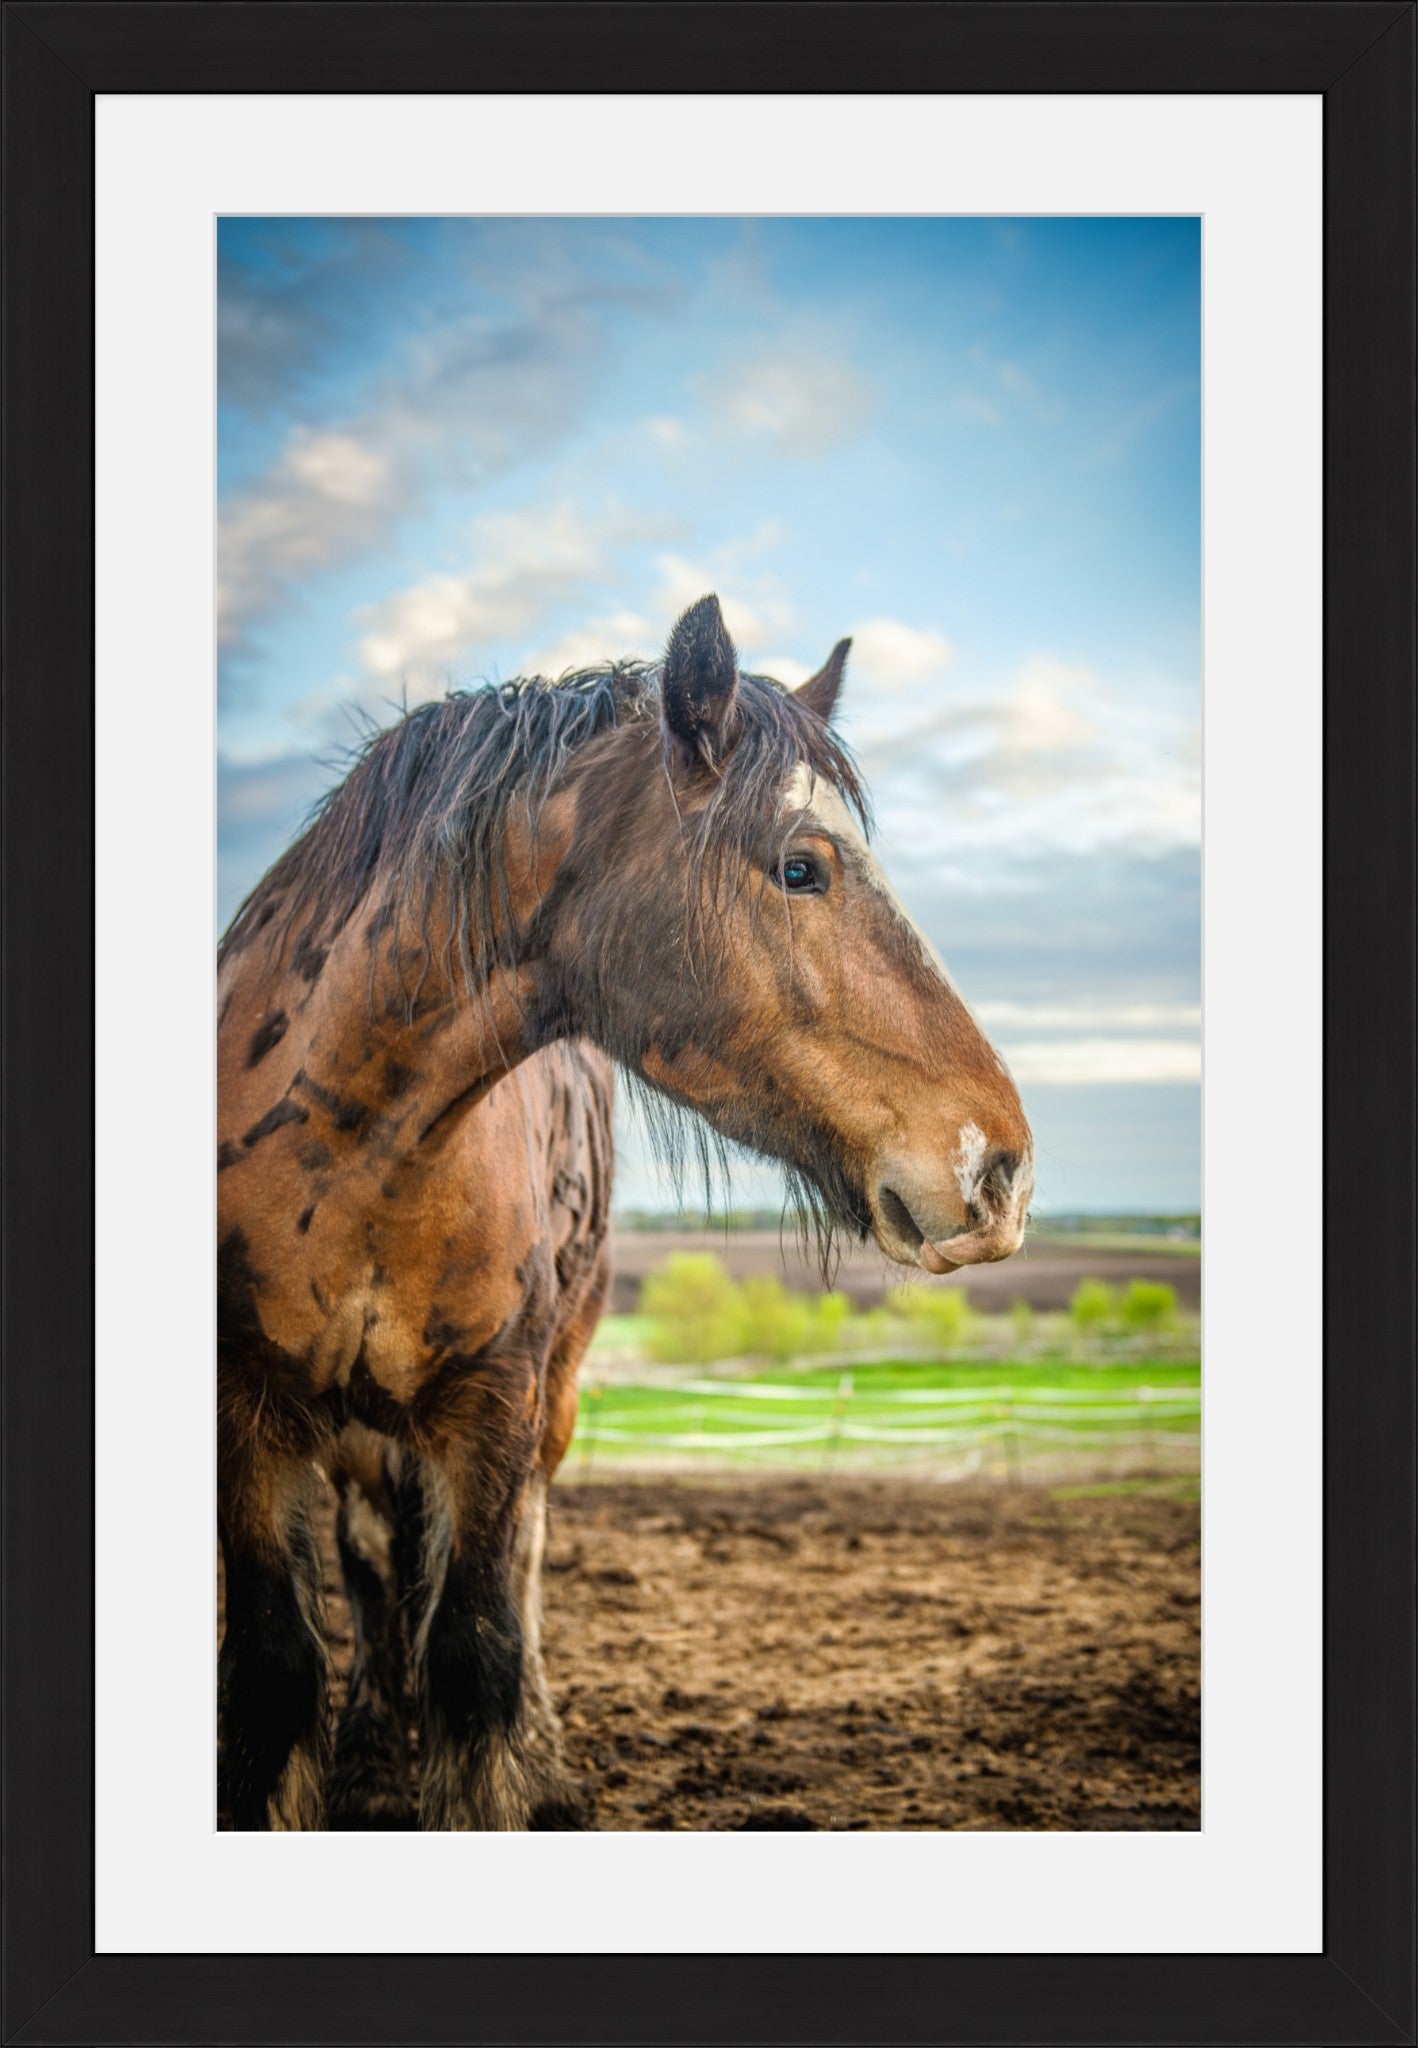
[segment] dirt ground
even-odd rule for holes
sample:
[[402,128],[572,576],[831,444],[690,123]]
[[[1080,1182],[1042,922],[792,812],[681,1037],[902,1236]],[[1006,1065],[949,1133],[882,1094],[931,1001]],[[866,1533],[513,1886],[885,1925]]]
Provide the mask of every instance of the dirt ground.
[[[1024,1250],[1006,1262],[971,1268],[941,1284],[966,1287],[974,1305],[985,1312],[1003,1312],[1018,1298],[1042,1313],[1066,1308],[1081,1278],[1092,1276],[1123,1287],[1133,1279],[1160,1279],[1173,1287],[1183,1308],[1194,1313],[1200,1305],[1201,1259],[1160,1249],[1096,1250],[1058,1242],[1041,1235],[1030,1239]],[[645,1276],[675,1251],[711,1251],[724,1262],[735,1279],[768,1272],[798,1291],[817,1292],[822,1284],[816,1265],[802,1255],[790,1232],[767,1231],[717,1232],[620,1232],[616,1232],[612,1308],[621,1314],[635,1310]],[[845,1244],[835,1284],[859,1307],[876,1306],[903,1277],[873,1245]]]
[[[1199,1828],[1199,1509],[1195,1501],[1139,1495],[1057,1499],[1044,1489],[877,1478],[629,1479],[554,1487],[546,1576],[546,1657],[574,1768],[588,1795],[589,1825],[602,1830],[893,1829],[1182,1830]],[[348,1610],[336,1595],[329,1612],[340,1674],[349,1660]]]

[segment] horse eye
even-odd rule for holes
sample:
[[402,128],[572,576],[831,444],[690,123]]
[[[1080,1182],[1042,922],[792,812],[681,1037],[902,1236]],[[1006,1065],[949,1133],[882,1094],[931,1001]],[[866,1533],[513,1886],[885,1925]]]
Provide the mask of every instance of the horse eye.
[[803,857],[790,857],[783,862],[780,873],[783,885],[788,891],[801,893],[815,891],[818,887],[817,873],[812,863]]

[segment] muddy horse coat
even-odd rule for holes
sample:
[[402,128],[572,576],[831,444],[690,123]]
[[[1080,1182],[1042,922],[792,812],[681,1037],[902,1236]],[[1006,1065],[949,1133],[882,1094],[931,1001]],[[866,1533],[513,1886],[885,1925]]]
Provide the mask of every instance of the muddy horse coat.
[[[577,1368],[607,1298],[614,1072],[618,1067],[667,1119],[780,1160],[818,1230],[871,1234],[892,1259],[934,1272],[1009,1255],[1020,1243],[1033,1180],[1030,1135],[1014,1084],[873,859],[854,765],[829,728],[848,643],[797,693],[740,671],[716,598],[704,598],[678,621],[661,664],[625,664],[448,697],[380,734],[236,916],[219,958],[219,1512],[227,1604],[220,1672],[225,1798],[238,1828],[407,1825],[438,1829],[574,1825],[580,1799],[567,1774],[539,1655],[539,1587],[546,1490],[574,1429]],[[356,1666],[332,1745],[312,1509],[322,1469],[337,1485],[339,1549],[355,1620]]]

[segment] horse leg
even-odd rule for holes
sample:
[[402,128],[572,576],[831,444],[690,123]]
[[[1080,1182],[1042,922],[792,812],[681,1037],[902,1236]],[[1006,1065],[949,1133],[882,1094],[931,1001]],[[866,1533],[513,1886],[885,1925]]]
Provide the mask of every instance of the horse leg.
[[577,1406],[577,1376],[582,1357],[599,1320],[609,1289],[609,1258],[602,1245],[581,1303],[553,1346],[546,1376],[545,1413],[537,1467],[528,1484],[514,1560],[518,1603],[523,1627],[526,1696],[529,1726],[542,1766],[542,1782],[531,1825],[539,1829],[581,1828],[590,1824],[590,1808],[566,1766],[560,1728],[547,1685],[541,1654],[542,1584],[549,1484],[564,1457],[574,1431]]
[[541,1808],[564,1803],[568,1791],[540,1665],[535,1607],[527,1595],[539,1571],[543,1496],[534,1482],[536,1382],[528,1380],[525,1406],[507,1389],[495,1403],[503,1417],[525,1413],[526,1428],[470,1432],[460,1451],[425,1464],[425,1579],[429,1600],[416,1644],[420,1695],[420,1826],[432,1830],[522,1830]]
[[522,1629],[523,1653],[523,1706],[533,1787],[533,1804],[528,1824],[535,1829],[568,1829],[586,1826],[588,1809],[566,1766],[559,1723],[552,1703],[541,1655],[542,1576],[546,1529],[548,1479],[539,1467],[527,1482],[513,1556],[513,1590]]
[[309,1830],[323,1827],[327,1729],[327,1658],[320,1618],[321,1568],[310,1519],[316,1481],[314,1466],[275,1427],[263,1426],[264,1404],[228,1384],[224,1386],[219,1441],[219,1524],[225,1573],[225,1630],[219,1658],[219,1699],[223,1726],[225,1790],[235,1828],[245,1830]]
[[354,1660],[336,1735],[330,1794],[331,1826],[343,1829],[398,1829],[415,1825],[409,1733],[409,1658],[404,1605],[410,1586],[405,1548],[408,1516],[396,1450],[364,1430],[349,1430],[341,1443],[332,1477],[338,1495],[337,1540],[353,1626]]

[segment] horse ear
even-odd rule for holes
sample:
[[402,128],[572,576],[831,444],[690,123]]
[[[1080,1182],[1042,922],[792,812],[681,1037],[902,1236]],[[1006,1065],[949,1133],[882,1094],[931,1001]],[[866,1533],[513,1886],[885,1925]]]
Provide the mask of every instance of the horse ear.
[[826,724],[830,721],[838,701],[851,640],[844,639],[838,643],[821,669],[798,687],[794,694]]
[[738,684],[737,654],[727,630],[717,596],[710,593],[684,612],[670,635],[663,668],[662,707],[665,726],[682,744],[686,763],[701,759],[711,761],[725,752],[731,739]]

